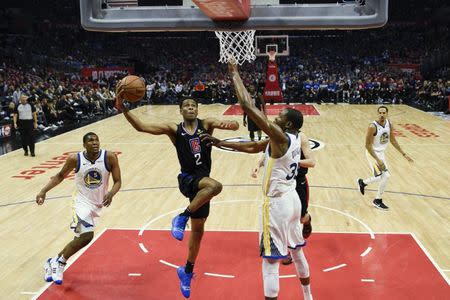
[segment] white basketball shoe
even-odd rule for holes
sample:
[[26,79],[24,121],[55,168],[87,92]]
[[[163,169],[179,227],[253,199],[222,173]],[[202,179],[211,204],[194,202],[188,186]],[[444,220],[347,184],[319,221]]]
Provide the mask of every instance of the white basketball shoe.
[[50,264],[51,264],[52,274],[52,278],[55,283],[56,284],[61,285],[63,281],[63,275],[64,269],[66,264],[61,262],[56,259],[57,260],[52,260]]
[[50,282],[54,279],[52,279],[52,275],[51,258],[48,258],[45,263],[44,266],[44,279],[46,282]]

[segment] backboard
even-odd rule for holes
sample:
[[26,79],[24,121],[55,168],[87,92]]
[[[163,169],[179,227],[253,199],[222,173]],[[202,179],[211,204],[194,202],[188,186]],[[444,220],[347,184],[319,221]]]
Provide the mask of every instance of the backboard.
[[270,51],[274,51],[277,56],[289,56],[289,39],[288,35],[256,35],[255,38],[255,52],[256,56],[266,56]]
[[[138,0],[80,0],[81,25],[87,30],[96,31],[123,32],[136,31],[221,31],[264,30],[286,30],[361,29],[380,27],[386,23],[388,18],[388,0],[369,0],[347,1],[337,0],[337,3],[310,4],[279,4],[287,2],[280,0],[252,0],[250,4],[250,17],[243,21],[214,21],[206,15],[191,0],[183,0],[183,5],[167,6],[138,6]],[[209,5],[213,0],[193,0]],[[214,0],[220,2],[227,3],[226,1]]]

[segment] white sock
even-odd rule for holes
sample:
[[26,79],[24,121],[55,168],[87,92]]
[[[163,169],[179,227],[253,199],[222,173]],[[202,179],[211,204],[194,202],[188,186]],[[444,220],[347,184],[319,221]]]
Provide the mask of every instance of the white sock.
[[66,263],[66,260],[62,254],[59,258],[58,256],[57,262],[58,261],[64,264]]
[[311,293],[311,289],[310,284],[306,285],[302,285],[304,298],[306,300],[312,300],[313,298]]

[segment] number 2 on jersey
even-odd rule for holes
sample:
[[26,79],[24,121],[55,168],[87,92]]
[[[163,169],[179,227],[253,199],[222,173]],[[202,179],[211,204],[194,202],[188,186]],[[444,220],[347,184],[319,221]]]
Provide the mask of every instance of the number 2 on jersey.
[[203,163],[199,160],[201,160],[201,153],[195,153],[194,156],[196,159],[196,165],[200,165]]

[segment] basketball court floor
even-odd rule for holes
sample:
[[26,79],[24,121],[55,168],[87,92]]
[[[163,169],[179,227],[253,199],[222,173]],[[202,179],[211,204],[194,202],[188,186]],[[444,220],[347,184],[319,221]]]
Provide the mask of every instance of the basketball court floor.
[[[175,267],[185,263],[188,239],[180,243],[173,239],[168,231],[172,217],[188,204],[178,190],[176,178],[179,168],[175,150],[168,138],[136,132],[121,114],[38,143],[36,147],[36,157],[24,157],[21,149],[0,157],[0,165],[4,174],[0,184],[0,229],[2,240],[0,260],[2,299],[181,299]],[[387,158],[392,175],[383,199],[391,210],[382,212],[371,205],[377,186],[369,186],[365,196],[360,195],[356,188],[356,178],[371,175],[364,152],[365,134],[369,123],[376,117],[376,105],[297,105],[305,114],[304,131],[310,138],[317,160],[317,166],[309,171],[310,195],[310,212],[313,218],[313,233],[304,249],[311,268],[312,291],[315,299],[446,299],[450,293],[449,283],[450,269],[450,186],[450,122],[404,105],[389,106],[389,116],[396,129],[395,133],[401,146],[416,161],[411,165],[390,145],[387,151]],[[193,283],[191,299],[262,299],[261,261],[258,255],[258,214],[260,202],[259,180],[250,177],[250,172],[260,156],[213,149],[212,177],[224,184],[223,192],[213,200]],[[73,236],[69,228],[71,217],[70,205],[74,187],[72,176],[48,193],[46,203],[38,208],[34,201],[35,195],[60,168],[68,154],[82,149],[82,136],[89,131],[97,133],[103,148],[117,152],[122,173],[122,189],[115,197],[111,206],[104,209],[96,234],[96,240],[69,261],[62,286],[44,283],[42,273],[42,266],[47,257],[56,255]],[[177,122],[181,120],[177,106],[144,106],[133,111],[141,120]],[[293,266],[280,266],[280,299],[303,299]],[[214,117],[242,121],[239,107],[216,105],[199,106],[199,118]],[[248,130],[243,126],[237,131],[215,131],[217,137],[239,140],[248,137]],[[268,107],[270,114],[276,114],[281,106]]]

